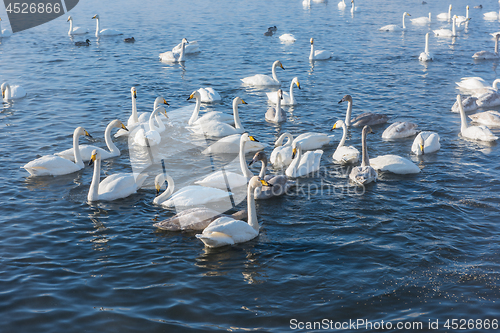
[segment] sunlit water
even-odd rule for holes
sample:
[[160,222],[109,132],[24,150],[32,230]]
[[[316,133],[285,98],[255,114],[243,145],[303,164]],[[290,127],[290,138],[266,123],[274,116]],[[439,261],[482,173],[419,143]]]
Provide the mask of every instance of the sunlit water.
[[[468,30],[455,38],[430,38],[430,49],[436,60],[426,65],[418,61],[426,32],[442,25],[414,26],[407,20],[407,32],[378,32],[383,24],[400,23],[403,10],[415,17],[447,11],[448,2],[422,4],[418,1],[357,1],[358,12],[338,11],[337,1],[314,3],[304,9],[301,1],[124,1],[113,3],[87,0],[81,2],[71,13],[76,25],[95,30],[94,13],[102,17],[102,27],[122,30],[126,36],[96,39],[93,34],[68,39],[66,16],[0,41],[0,80],[23,85],[29,96],[10,105],[4,103],[0,116],[0,136],[2,217],[0,226],[1,264],[0,272],[2,332],[195,331],[250,330],[280,332],[290,330],[290,320],[343,322],[356,319],[424,322],[439,320],[440,330],[448,318],[498,319],[500,254],[499,239],[500,159],[498,145],[472,142],[459,138],[460,115],[449,112],[457,93],[455,82],[466,76],[480,76],[490,83],[497,77],[497,61],[474,62],[470,55],[479,50],[494,50],[490,33],[500,30],[499,21],[483,21],[482,13],[499,9],[496,1],[483,2],[484,9],[471,9]],[[103,133],[108,122],[116,118],[126,122],[130,113],[130,89],[137,87],[139,111],[151,111],[155,96],[163,95],[170,104],[171,119],[181,107],[195,106],[185,100],[193,90],[210,85],[221,93],[224,102],[203,109],[230,111],[233,97],[241,96],[249,105],[240,105],[240,116],[246,130],[271,148],[278,135],[286,131],[296,134],[311,131],[328,133],[336,119],[344,119],[346,105],[337,103],[346,93],[354,96],[353,116],[368,111],[386,113],[395,119],[417,122],[419,129],[437,131],[441,137],[441,151],[419,159],[409,154],[413,138],[389,142],[380,138],[385,126],[377,126],[368,139],[370,157],[392,153],[409,158],[421,168],[421,174],[406,176],[384,174],[363,193],[348,184],[348,169],[333,164],[331,157],[342,132],[337,130],[332,144],[324,149],[321,174],[301,179],[296,194],[256,203],[261,235],[250,242],[208,251],[193,233],[162,232],[152,224],[174,214],[151,203],[155,195],[153,176],[162,169],[159,163],[151,167],[146,187],[126,199],[88,205],[86,198],[92,176],[92,167],[67,176],[32,178],[20,167],[32,159],[69,148],[74,127],[83,126],[94,136],[94,144],[104,146]],[[268,90],[243,88],[239,79],[258,73],[269,74],[272,62],[280,59],[286,70],[277,70],[286,91],[292,78],[298,76],[302,89],[295,91],[299,104],[287,110],[289,120],[280,127],[264,121]],[[194,181],[225,161],[200,155],[202,148],[182,145],[185,133],[165,138],[174,152],[164,159],[166,169],[174,174],[179,188]],[[200,42],[201,53],[188,57],[184,66],[159,63],[158,54],[174,47],[183,37]],[[126,138],[118,141],[123,156],[103,162],[103,174],[132,171]],[[333,51],[333,59],[312,64],[308,60],[311,36],[317,48]],[[348,143],[360,148],[360,129],[351,129]],[[465,15],[466,1],[453,1],[454,14]],[[277,36],[292,32],[298,41],[282,45]],[[266,37],[262,34],[272,25],[279,27],[276,36]],[[74,47],[74,41],[90,39],[91,47]],[[122,38],[135,36],[135,44],[123,43]]]

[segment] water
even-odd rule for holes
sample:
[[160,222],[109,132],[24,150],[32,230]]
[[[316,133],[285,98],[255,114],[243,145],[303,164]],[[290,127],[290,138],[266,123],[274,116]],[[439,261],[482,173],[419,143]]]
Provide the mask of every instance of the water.
[[[0,137],[2,218],[0,222],[1,266],[0,272],[2,332],[135,331],[256,331],[279,332],[291,330],[291,320],[347,322],[358,319],[389,322],[439,322],[440,331],[447,319],[498,319],[500,234],[498,230],[500,189],[499,145],[470,142],[459,137],[460,117],[449,111],[456,97],[455,82],[466,76],[480,76],[490,83],[497,77],[497,61],[474,62],[470,55],[479,50],[493,50],[490,33],[500,30],[498,21],[484,21],[481,13],[499,9],[496,1],[486,2],[482,10],[472,9],[469,30],[456,38],[429,39],[435,61],[425,65],[418,61],[428,27],[413,26],[407,19],[407,32],[383,33],[376,30],[382,25],[401,22],[402,11],[408,11],[413,18],[447,11],[448,3],[411,4],[406,1],[358,1],[359,13],[339,12],[336,0],[303,8],[301,1],[190,1],[105,3],[83,0],[71,13],[77,25],[95,29],[92,15],[99,13],[103,27],[118,29],[137,39],[134,44],[123,43],[121,36],[97,39],[90,34],[91,47],[74,47],[74,42],[88,37],[68,38],[65,17],[0,41],[1,80],[24,86],[30,96],[12,104],[4,104],[0,116]],[[130,113],[130,86],[138,88],[138,111],[151,111],[154,98],[162,94],[170,104],[169,113],[194,104],[185,101],[192,91],[202,86],[212,86],[221,93],[224,102],[205,109],[230,110],[233,97],[240,96],[249,104],[239,107],[243,126],[261,141],[270,144],[285,130],[297,135],[310,130],[327,133],[336,120],[344,118],[346,105],[337,103],[345,93],[354,96],[354,117],[362,111],[383,112],[398,120],[414,121],[420,129],[437,131],[441,137],[441,151],[420,159],[409,155],[412,139],[385,141],[380,138],[385,126],[376,127],[368,140],[370,157],[391,153],[410,158],[422,168],[421,174],[408,176],[384,175],[361,194],[347,183],[348,169],[333,164],[331,158],[342,132],[336,130],[333,144],[324,149],[321,175],[302,179],[297,194],[256,203],[261,228],[259,237],[244,244],[212,250],[205,249],[194,233],[161,232],[152,224],[174,213],[154,205],[153,171],[144,189],[126,199],[88,205],[86,197],[92,174],[91,167],[67,176],[31,178],[21,166],[34,158],[69,148],[74,127],[83,126],[94,136],[94,144],[104,146],[103,133],[108,122],[116,118],[126,121]],[[287,70],[277,70],[287,91],[292,78],[298,75],[302,90],[295,90],[299,105],[288,109],[288,121],[280,127],[263,121],[267,104],[265,90],[243,88],[238,79],[258,73],[269,73],[272,62],[279,59]],[[200,150],[191,149],[177,158],[187,162],[177,165],[175,156],[166,160],[167,169],[177,171],[180,187],[212,169],[210,162],[196,163]],[[158,54],[175,46],[183,37],[199,41],[202,52],[188,57],[184,66],[159,63]],[[123,156],[103,162],[103,174],[131,171],[127,140],[116,140]],[[308,60],[309,38],[314,37],[317,48],[333,51],[333,59],[312,64]],[[277,36],[292,32],[298,40],[292,45],[281,44]],[[349,144],[360,147],[360,129],[351,129]],[[454,14],[465,15],[466,1],[453,1]],[[279,27],[275,37],[262,35],[270,25]]]

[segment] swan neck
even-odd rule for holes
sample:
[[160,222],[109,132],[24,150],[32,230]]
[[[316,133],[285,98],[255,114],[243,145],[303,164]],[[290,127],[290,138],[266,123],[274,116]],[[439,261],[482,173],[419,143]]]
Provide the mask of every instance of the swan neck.
[[243,136],[241,136],[240,139],[240,146],[239,153],[240,167],[244,176],[248,178],[250,178],[254,175],[253,174],[249,169],[245,159],[245,149],[246,140],[243,139]]
[[425,53],[428,54],[429,52],[429,33],[426,34],[425,45]]
[[238,104],[237,100],[234,100],[233,103],[233,114],[235,126],[236,129],[243,129],[243,127],[240,121],[238,108]]
[[100,198],[98,193],[100,181],[100,176],[101,160],[100,158],[96,158],[94,162],[94,168],[93,175],[87,198],[89,202],[96,201]]
[[468,126],[465,111],[464,111],[461,99],[461,96],[457,97],[457,99],[459,106],[460,113],[461,119],[461,132],[462,132],[468,128]]
[[314,59],[314,43],[311,44],[311,49],[309,59],[312,60]]
[[368,154],[367,149],[367,143],[366,141],[367,131],[363,130],[362,135],[362,160],[361,167],[370,166]]
[[248,220],[248,224],[252,227],[258,232],[259,228],[257,217],[254,195],[255,186],[252,186],[248,185],[247,194],[247,198]]
[[[71,20],[73,19],[69,20],[70,24],[69,31],[68,30],[68,35],[71,35],[72,34],[73,26],[73,20]],[[1,30],[1,25],[0,27],[0,32]]]
[[456,36],[456,22],[455,18],[453,18],[452,25],[452,35],[455,36]]
[[157,116],[159,110],[158,106],[151,114],[149,120],[148,125],[149,123],[149,128],[152,132],[152,130],[156,130],[156,127],[154,123],[155,118],[158,123],[160,120]]
[[406,29],[405,24],[405,19],[406,13],[403,14],[402,23],[402,28],[405,29]]
[[79,132],[78,134],[76,129],[73,136],[73,142],[74,154],[75,164],[82,168],[84,168],[84,164],[81,155],[79,145]]
[[[175,185],[174,181],[171,177],[167,175],[166,177],[167,187],[165,191],[154,199],[154,203],[156,204],[160,204],[168,199],[173,193],[175,189]],[[161,187],[165,181],[159,186]]]
[[273,63],[272,68],[272,76],[275,81],[280,82],[277,77],[276,73],[276,69],[277,63],[278,62]]
[[4,99],[6,100],[10,100],[11,98],[11,89],[9,84],[6,84],[5,87],[5,95]]
[[95,36],[97,37],[99,36],[100,26],[100,19],[98,18],[96,18],[96,32]]
[[278,93],[277,104],[275,109],[275,113],[274,122],[280,122],[284,119],[282,119],[281,106],[281,99]]
[[136,98],[134,98],[134,94],[132,91],[132,115],[134,123],[138,123],[139,121],[137,111],[136,102]]
[[284,145],[287,146],[291,146],[293,141],[293,136],[289,133],[284,133],[284,136],[282,142],[281,140],[281,145],[283,142],[285,137],[286,138],[288,139],[288,140],[286,144]]
[[302,151],[301,147],[297,147],[297,154],[292,162],[289,167],[290,169],[291,167],[292,175],[296,175],[296,174],[298,170],[298,166],[300,162],[300,160],[302,156]]
[[119,154],[119,150],[116,146],[112,140],[111,136],[111,132],[112,130],[115,126],[114,122],[112,122],[106,127],[105,134],[105,142],[111,154]]
[[345,124],[346,126],[350,126],[351,125],[351,121],[352,105],[352,101],[348,101],[348,106],[345,120]]
[[196,97],[196,104],[190,119],[189,118],[188,124],[191,125],[198,119],[201,103],[201,98]]
[[498,41],[499,39],[498,36],[495,40],[495,54],[499,55],[498,54],[498,43],[499,45]]
[[178,62],[179,60],[179,62],[184,61],[185,48],[185,44],[183,41],[181,45],[181,50],[179,58]]
[[265,175],[266,175],[267,161],[265,160],[261,160],[261,169],[259,175],[260,178],[263,179],[264,179]]
[[336,148],[338,149],[343,146],[344,146],[347,136],[347,127],[344,122],[343,126],[342,124],[343,134],[340,142],[339,143],[338,147]]
[[289,94],[290,98],[290,101],[293,106],[294,103],[294,96],[293,92],[294,88],[294,82],[293,80],[290,86]]

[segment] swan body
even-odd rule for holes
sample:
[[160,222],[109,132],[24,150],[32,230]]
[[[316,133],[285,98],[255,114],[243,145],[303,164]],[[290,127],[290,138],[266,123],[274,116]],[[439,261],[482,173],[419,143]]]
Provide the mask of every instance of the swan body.
[[106,29],[100,30],[100,21],[99,14],[98,16],[97,14],[93,16],[92,19],[96,19],[96,31],[95,35],[96,37],[105,36],[111,36],[122,35],[123,33],[117,30],[111,29]]
[[[492,84],[492,87],[485,84],[483,79],[479,77],[466,77],[461,79],[461,81],[456,83],[460,90],[462,92],[470,94],[475,97],[478,97],[483,94],[492,91],[498,91],[498,83],[500,83],[500,79],[495,79]],[[464,107],[465,109],[465,104]]]
[[309,60],[313,61],[314,60],[326,60],[331,58],[332,57],[332,53],[328,51],[324,50],[315,50],[314,47],[314,39],[312,38],[310,39],[311,49],[309,57]]
[[[204,207],[197,207],[184,210],[172,217],[154,224],[153,226],[165,231],[184,231],[203,230],[213,221],[218,218],[224,216],[215,210]],[[234,219],[247,220],[247,216],[248,214],[246,210],[242,210],[230,215]]]
[[308,151],[302,154],[302,149],[300,143],[296,143],[292,143],[293,150],[292,157],[292,161],[285,171],[286,176],[293,178],[302,177],[315,172],[319,170],[320,166],[321,157],[323,153],[323,150]]
[[[175,185],[173,179],[168,175],[159,174],[155,178],[155,186],[157,195],[153,201],[154,204],[169,208],[176,207],[185,207],[199,205],[204,205],[213,202],[229,199],[230,192],[215,188],[193,185],[187,186],[174,193]],[[167,180],[167,189],[160,195],[160,188]]]
[[6,29],[3,29],[2,31],[1,24],[2,19],[0,17],[0,38],[11,37],[12,33],[12,32]]
[[459,105],[461,120],[461,130],[460,135],[465,138],[469,139],[489,142],[494,141],[498,139],[498,137],[494,136],[488,128],[484,126],[468,126],[466,116],[462,106],[461,97],[460,95],[457,95],[457,101]]
[[265,119],[272,122],[277,123],[285,122],[286,120],[286,115],[285,111],[281,108],[281,100],[283,97],[283,93],[281,89],[280,88],[277,92],[277,100],[276,107],[270,107],[265,114]]
[[[197,41],[190,41],[192,42],[187,42],[185,45],[184,54],[191,54],[195,53],[200,52],[199,47],[199,45]],[[179,54],[182,52],[182,41],[172,49],[172,53],[177,54],[175,53]]]
[[293,34],[284,34],[279,37],[279,38],[281,42],[286,43],[292,43],[296,41],[296,39]]
[[[270,161],[272,165],[276,168],[281,168],[286,167],[292,162],[293,148],[292,149],[293,136],[289,133],[283,133],[278,139],[275,143],[275,147],[270,156]],[[286,144],[283,145],[284,139],[288,139]]]
[[370,159],[370,164],[375,170],[395,173],[396,174],[414,174],[420,172],[420,168],[408,159],[395,155],[389,154]]
[[424,52],[422,52],[419,56],[419,60],[422,61],[431,61],[433,60],[433,56],[429,51],[429,33],[426,33],[425,43],[425,47]]
[[[249,178],[253,176],[252,172],[249,170],[245,160],[245,147],[247,142],[254,141],[258,141],[252,136],[247,133],[243,133],[240,138],[239,153],[239,158],[240,166],[242,174],[234,172],[220,170],[210,174],[203,179],[195,182],[195,184],[225,189],[229,186],[229,188],[236,188],[247,184]],[[228,183],[226,185],[226,178]]]
[[5,82],[1,84],[2,97],[4,101],[6,101],[24,98],[27,94],[25,89],[22,86],[18,85],[12,85],[12,87],[9,83]]
[[212,88],[210,87],[206,87],[204,88],[200,88],[197,90],[199,93],[201,97],[201,102],[206,103],[210,103],[219,102],[222,100],[220,94]]
[[28,171],[31,176],[56,176],[68,174],[78,171],[84,168],[84,163],[81,157],[78,142],[80,136],[85,135],[90,137],[89,133],[81,127],[75,129],[73,134],[74,162],[56,155],[47,155],[31,161],[22,167]]
[[386,123],[389,119],[388,115],[382,114],[368,113],[364,113],[358,116],[351,121],[352,105],[352,98],[350,95],[346,95],[338,102],[339,104],[346,101],[348,102],[348,106],[345,120],[345,124],[349,127],[350,126],[358,127],[363,126],[371,126]]
[[346,9],[346,5],[345,0],[343,0],[338,3],[338,7],[341,11],[342,10]]
[[448,12],[438,14],[437,17],[440,20],[448,20],[448,22],[451,18],[451,14],[452,6],[450,3],[449,7]]
[[387,139],[395,139],[408,137],[413,136],[416,134],[418,125],[414,123],[408,122],[396,122],[392,124],[382,133],[382,138]]
[[[94,151],[99,151],[99,157],[101,160],[108,159],[113,157],[120,156],[120,150],[116,146],[112,140],[111,136],[111,132],[113,128],[121,128],[125,130],[128,130],[122,122],[117,119],[115,119],[108,124],[105,130],[105,135],[104,133],[105,140],[108,150],[98,147],[91,145],[79,145],[79,148],[82,159],[85,162],[91,160]],[[73,162],[75,161],[74,156],[74,148],[71,148],[55,154],[56,155],[63,157]]]
[[403,13],[402,26],[402,27],[399,26],[394,24],[390,25],[387,25],[380,28],[379,31],[397,31],[406,30],[405,21],[405,17],[407,16],[411,16],[409,13],[405,12]]
[[311,132],[307,132],[297,136],[293,141],[293,143],[300,144],[302,150],[305,151],[317,149],[322,147],[330,143],[334,136],[329,136],[323,133]]
[[416,155],[422,155],[432,153],[440,150],[440,138],[438,133],[429,131],[420,132],[414,140],[411,148],[411,152]]
[[69,16],[67,20],[69,23],[70,21],[70,27],[68,33],[68,35],[79,35],[88,33],[89,31],[88,29],[80,27],[73,27],[73,20],[71,16]]
[[230,123],[234,122],[234,117],[228,114],[218,111],[214,111],[206,112],[202,117],[198,117],[202,100],[201,94],[198,89],[192,93],[188,98],[188,100],[194,99],[196,100],[196,104],[194,109],[192,115],[188,121],[188,125],[192,126],[195,125],[202,125],[202,124],[215,121],[215,122],[219,122]]
[[495,20],[500,19],[500,14],[499,12],[491,11],[493,12],[488,12],[483,14],[485,20]]
[[482,95],[477,98],[477,105],[482,108],[491,107],[495,107],[500,105],[500,93],[499,93],[495,91],[491,91]]
[[[159,106],[151,113],[150,118],[148,123],[142,123],[140,128],[136,131],[133,139],[135,144],[145,147],[158,145],[161,141],[160,132],[164,131],[165,127],[162,122],[157,115],[161,111],[167,116],[165,108],[163,106]],[[154,122],[155,118],[159,124],[163,125],[162,128],[154,126]]]
[[[240,141],[242,134],[233,134],[220,139],[216,142],[205,149],[202,153],[205,154],[234,154],[239,153]],[[249,140],[251,141],[247,141],[244,147],[244,153],[256,152],[265,148],[267,145],[263,143],[257,141],[253,141]]]
[[473,122],[490,127],[500,127],[500,112],[491,110],[471,115],[468,116]]
[[419,17],[414,19],[410,19],[411,23],[417,25],[421,25],[430,24],[431,22],[431,14],[430,11],[428,17]]
[[185,47],[188,43],[187,39],[183,37],[181,44],[181,48],[180,52],[176,53],[169,51],[162,53],[159,54],[160,61],[164,62],[175,63],[180,63],[185,61]]
[[456,29],[456,16],[454,16],[452,22],[452,30],[443,28],[437,30],[433,30],[435,36],[442,37],[455,37],[457,36]]
[[193,126],[188,128],[197,134],[202,134],[206,136],[213,137],[222,137],[234,134],[243,133],[244,129],[239,118],[238,108],[238,104],[247,104],[245,101],[238,97],[233,99],[233,114],[235,126],[234,127],[226,123],[218,121],[213,121],[203,122],[199,124]]
[[264,185],[269,185],[266,181],[256,176],[250,180],[247,190],[248,223],[240,220],[236,220],[229,217],[221,217],[212,222],[201,234],[197,234],[196,237],[202,241],[207,247],[213,248],[245,242],[257,237],[259,233],[259,226],[257,218],[254,196],[255,189]]
[[[462,101],[462,106],[465,112],[471,112],[476,110],[480,107],[479,106],[477,102],[478,98],[476,97],[469,96]],[[457,101],[456,100],[454,104],[452,107],[451,111],[457,113],[461,112],[460,111],[459,105]]]
[[[297,77],[294,77],[291,82],[290,87],[289,93],[283,92],[282,93],[281,105],[295,105],[298,103],[297,102],[294,97],[293,90],[296,85],[299,90],[300,88],[300,84]],[[277,94],[274,92],[268,92],[266,94],[268,98],[273,104],[277,104],[278,100]]]
[[495,35],[495,45],[494,52],[486,51],[480,51],[475,53],[472,57],[472,58],[480,60],[486,60],[499,59],[498,47],[499,37],[500,39],[500,34]]
[[343,132],[342,138],[337,148],[332,157],[335,163],[344,164],[357,163],[359,159],[359,151],[355,148],[351,146],[344,146],[347,135],[347,127],[342,120],[338,120],[333,126],[332,131],[333,129],[342,128]]
[[362,133],[362,161],[361,166],[353,168],[349,175],[349,179],[354,183],[362,186],[369,183],[377,181],[377,173],[374,168],[370,165],[370,161],[368,156],[366,140],[366,135],[369,133],[373,133],[371,128],[368,126],[364,126]]
[[261,170],[259,176],[261,179],[265,179],[272,186],[263,186],[255,189],[255,199],[267,199],[283,195],[287,192],[289,188],[295,185],[295,181],[290,181],[287,176],[283,175],[266,175],[266,171],[268,162],[267,157],[265,153],[261,151],[256,153],[253,158],[249,165],[250,165],[258,161],[260,161],[262,164]]
[[120,173],[111,175],[100,181],[100,176],[101,160],[100,151],[93,150],[89,164],[90,167],[94,163],[94,170],[92,180],[87,198],[89,202],[101,200],[102,201],[110,201],[126,197],[137,192],[147,178],[147,174],[141,174],[136,177],[133,173]]
[[277,77],[276,72],[276,67],[279,67],[278,66],[284,70],[284,68],[280,61],[279,62],[278,60],[273,63],[272,68],[272,77],[268,75],[259,74],[241,79],[241,80],[245,85],[260,86],[279,86],[282,84],[281,83]]

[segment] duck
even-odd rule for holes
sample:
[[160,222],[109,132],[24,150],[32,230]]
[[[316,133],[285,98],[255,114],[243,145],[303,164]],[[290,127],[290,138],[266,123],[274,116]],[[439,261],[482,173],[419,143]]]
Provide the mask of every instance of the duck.
[[210,87],[202,87],[197,90],[199,93],[201,97],[201,102],[204,103],[216,103],[221,101],[222,99],[220,95],[217,91]]
[[[282,91],[281,105],[294,105],[298,104],[294,97],[293,90],[296,85],[299,90],[300,88],[300,84],[298,80],[298,77],[294,77],[291,82],[290,87],[289,93],[283,92]],[[266,93],[267,96],[269,101],[274,104],[277,104],[278,100],[277,95],[275,92],[270,92]]]
[[2,31],[1,24],[2,19],[0,17],[0,38],[2,38],[11,37],[12,33],[10,30],[4,29]]
[[27,96],[27,92],[26,91],[22,86],[18,85],[10,85],[9,83],[6,82],[2,83],[1,88],[2,96],[3,100],[7,102],[11,100],[21,99]]
[[[94,150],[99,151],[99,158],[103,160],[115,157],[120,156],[121,153],[112,140],[111,136],[111,132],[113,128],[121,128],[128,131],[127,127],[119,120],[115,119],[110,122],[106,127],[104,136],[105,140],[108,150],[98,147],[91,145],[79,145],[80,154],[83,161],[86,162],[90,160]],[[74,152],[74,148],[70,148],[55,154],[71,161],[75,163]]]
[[190,231],[203,230],[212,222],[218,218],[225,216],[230,217],[236,220],[241,220],[246,221],[248,214],[247,210],[241,210],[228,216],[228,215],[221,214],[217,211],[206,207],[196,207],[183,210],[174,216],[156,223],[152,225],[159,229],[167,231]]
[[357,149],[351,146],[344,146],[347,136],[347,127],[343,120],[337,120],[335,124],[333,125],[332,130],[342,128],[343,134],[341,139],[332,157],[334,162],[340,164],[354,164],[358,162],[360,153]]
[[270,29],[272,28],[268,28],[268,29],[264,34],[264,36],[271,36],[275,33]]
[[404,138],[408,137],[413,136],[417,133],[417,129],[418,125],[414,123],[410,122],[395,122],[389,126],[382,134],[382,138],[387,139],[395,139]]
[[411,16],[409,13],[405,12],[403,13],[402,26],[402,27],[399,26],[394,24],[390,25],[387,25],[380,28],[379,31],[397,31],[406,30],[405,21],[405,17],[407,16]]
[[75,42],[75,46],[90,46],[90,41],[89,39],[85,39],[87,40],[83,42],[81,41]]
[[421,25],[430,24],[432,22],[431,19],[431,14],[430,11],[428,17],[419,17],[414,19],[410,19],[411,23],[417,25]]
[[323,153],[323,150],[308,151],[303,154],[302,153],[301,143],[293,142],[292,145],[292,161],[285,171],[286,176],[292,178],[296,178],[308,175],[308,174],[313,173],[319,170],[320,166],[321,157]]
[[345,121],[346,126],[351,126],[358,127],[367,125],[371,126],[385,123],[389,120],[388,116],[384,114],[368,113],[364,113],[358,116],[351,121],[352,105],[352,98],[350,95],[346,95],[337,103],[348,102],[348,106]]
[[452,20],[452,29],[440,28],[442,29],[433,30],[435,36],[442,37],[455,37],[457,36],[456,29],[456,16],[454,16]]
[[266,177],[266,172],[268,161],[266,154],[262,151],[255,154],[252,160],[249,164],[250,165],[259,161],[260,161],[262,165],[259,175],[260,179],[265,179],[272,186],[263,186],[255,189],[255,199],[267,199],[283,195],[289,190],[289,188],[295,185],[295,182],[289,180],[287,176],[283,175],[267,175]]
[[[292,161],[293,149],[292,145],[293,137],[290,133],[286,132],[279,137],[275,143],[275,147],[270,156],[270,161],[272,165],[276,168],[280,168],[287,167]],[[283,145],[284,139],[287,139],[287,143]]]
[[221,122],[226,123],[234,123],[234,116],[229,115],[229,114],[218,111],[213,111],[207,112],[201,117],[199,117],[199,113],[202,100],[201,93],[197,90],[198,91],[193,91],[187,99],[188,100],[196,99],[196,104],[192,114],[188,121],[188,125],[192,126],[199,125],[213,121]]
[[482,60],[486,60],[499,59],[498,47],[498,43],[500,36],[500,34],[496,34],[498,35],[495,35],[495,45],[494,52],[486,51],[480,51],[475,53],[472,57],[473,59]]
[[111,36],[122,35],[123,33],[117,30],[111,29],[106,29],[100,30],[100,18],[97,14],[93,16],[92,19],[96,19],[96,31],[95,35],[96,37],[105,36]]
[[284,34],[279,37],[279,38],[282,43],[292,43],[296,41],[296,39],[293,34]]
[[70,22],[70,26],[69,28],[68,35],[77,35],[86,34],[90,31],[88,29],[80,27],[73,27],[73,21],[72,16],[69,16],[67,20],[67,22]]
[[370,126],[364,126],[362,132],[362,159],[361,166],[355,167],[352,169],[349,175],[349,179],[356,185],[363,186],[369,183],[377,181],[377,173],[374,168],[370,165],[370,161],[368,156],[366,138],[367,134],[373,132]]
[[482,112],[467,116],[474,122],[488,127],[500,127],[500,112],[492,110]]
[[457,96],[457,102],[459,106],[461,119],[461,132],[458,134],[467,139],[474,140],[489,142],[496,141],[499,137],[494,136],[490,130],[485,126],[470,126],[468,125],[464,109],[463,108],[461,100],[461,96],[459,93]]
[[276,123],[281,123],[286,121],[286,113],[281,107],[281,101],[283,97],[283,93],[281,89],[280,88],[277,92],[277,100],[276,107],[269,107],[265,114],[265,119],[268,121]]
[[73,137],[74,158],[75,162],[73,162],[60,156],[54,155],[46,155],[31,161],[23,166],[24,169],[29,172],[31,176],[57,176],[64,175],[76,172],[84,168],[84,163],[81,156],[79,148],[79,137],[83,135],[91,138],[91,135],[82,127],[78,127],[74,130]]
[[133,43],[135,42],[135,38],[133,36],[131,37],[126,38],[125,37],[124,42],[129,43]]
[[250,179],[247,190],[248,223],[241,220],[236,220],[230,217],[221,217],[212,222],[205,228],[201,234],[197,234],[196,237],[202,241],[206,247],[214,248],[246,242],[253,239],[259,235],[259,226],[257,218],[254,196],[255,189],[262,186],[270,186],[267,182],[257,176],[255,176]]
[[415,138],[412,144],[411,148],[411,152],[416,155],[421,155],[428,154],[436,152],[440,149],[440,138],[438,133],[430,131],[421,131]]
[[431,33],[426,33],[425,40],[425,47],[424,52],[422,52],[419,56],[419,60],[424,62],[433,60],[433,56],[429,51],[429,34]]
[[101,157],[101,151],[96,149],[92,151],[91,158],[89,161],[89,166],[95,165],[92,179],[87,198],[88,202],[101,201],[111,201],[127,197],[137,192],[142,186],[147,177],[147,174],[142,174],[136,175],[133,173],[120,173],[111,175],[100,181]]
[[280,67],[281,69],[286,70],[285,69],[282,64],[279,60],[277,60],[273,63],[272,68],[272,77],[268,75],[259,74],[241,79],[241,81],[246,85],[257,86],[280,86],[281,84],[276,74],[276,67]]
[[310,61],[322,60],[326,60],[331,58],[332,57],[332,53],[330,51],[322,50],[315,50],[314,47],[314,40],[312,37],[310,40],[311,48],[309,58]]
[[379,156],[370,160],[370,164],[375,170],[380,171],[389,172],[397,174],[415,174],[420,172],[420,168],[409,160],[397,155],[389,154],[387,155]]
[[437,17],[440,20],[448,20],[448,22],[451,18],[452,5],[450,3],[449,7],[448,12],[438,14]]
[[[162,106],[158,106],[151,114],[148,123],[141,123],[133,134],[133,142],[138,145],[144,147],[149,147],[159,145],[161,141],[161,137],[160,133],[164,131],[165,127],[163,123],[159,117],[158,118],[158,113],[161,112],[168,118],[165,108]],[[163,125],[160,127],[156,127],[154,123],[155,119],[157,123]]]
[[[188,42],[186,38],[186,42],[184,46],[184,54],[191,54],[200,52],[199,47],[199,45],[197,41],[194,41]],[[172,53],[177,54],[175,53],[180,54],[182,50],[182,40],[181,43],[177,44],[172,50]]]
[[[239,153],[240,143],[241,138],[243,134],[234,134],[222,138],[217,141],[201,152],[206,155],[211,154],[235,154]],[[260,142],[255,139],[254,141],[251,140],[246,142],[244,146],[244,153],[254,153],[261,150],[265,149],[267,146],[267,144]]]
[[180,63],[185,61],[185,47],[188,42],[186,38],[183,38],[181,42],[181,49],[179,53],[175,53],[171,51],[164,52],[159,54],[160,61],[164,62],[173,63]]

